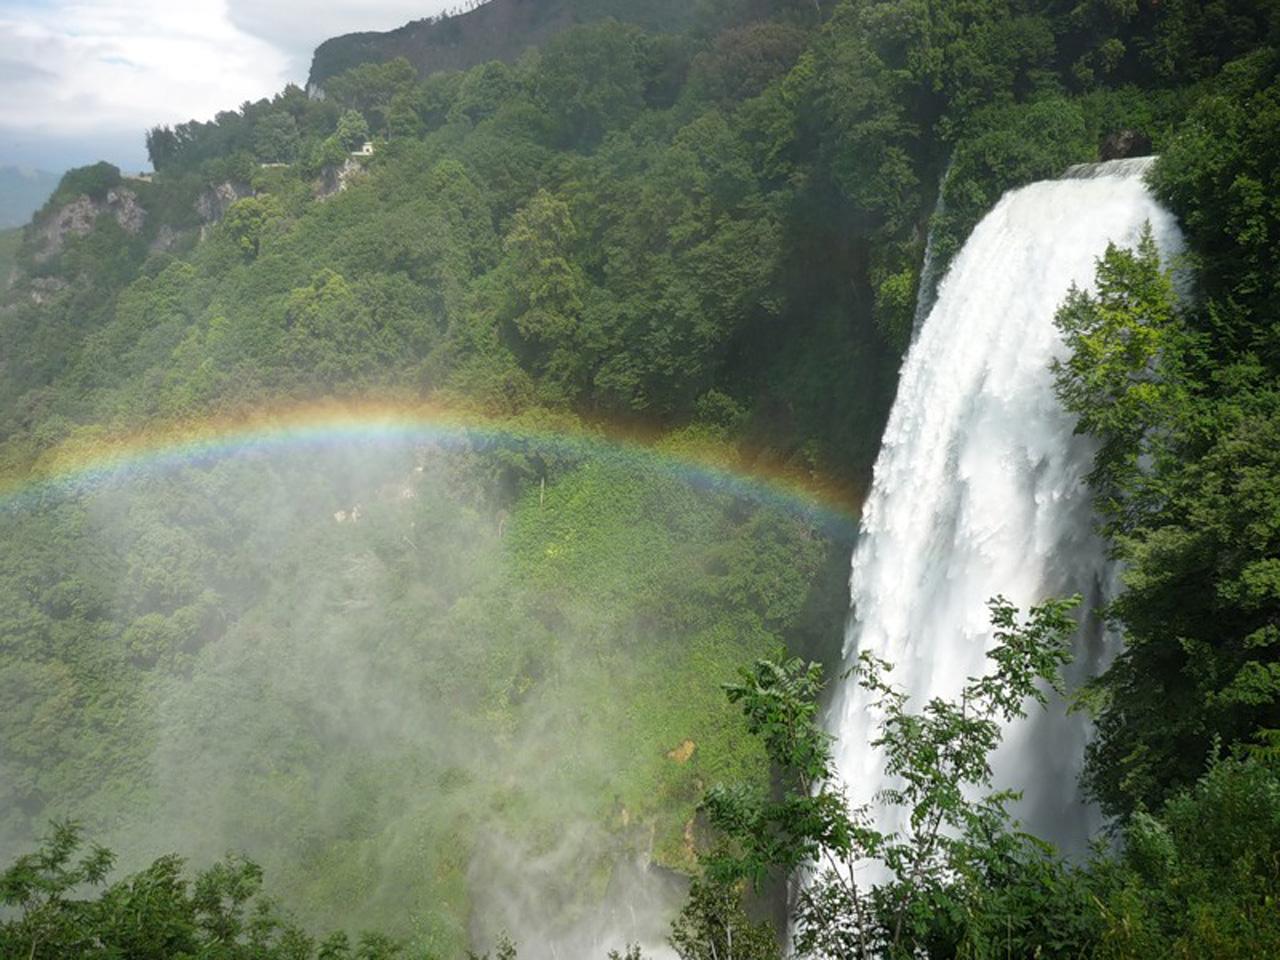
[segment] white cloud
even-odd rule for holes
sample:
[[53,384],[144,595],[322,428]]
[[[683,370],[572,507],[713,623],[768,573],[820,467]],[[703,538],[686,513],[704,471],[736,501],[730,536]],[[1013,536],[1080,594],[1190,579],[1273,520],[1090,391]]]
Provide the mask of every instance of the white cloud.
[[92,135],[101,131],[131,128],[140,131],[156,123],[206,116],[276,90],[285,83],[287,56],[263,40],[245,33],[232,24],[224,0],[81,0],[21,8],[0,20],[0,60],[8,65],[9,94],[0,101],[0,125],[60,136]]
[[326,4],[321,0],[47,0],[5,0],[0,17],[0,162],[21,162],[33,143],[116,144],[135,136],[140,147],[144,130],[157,124],[209,118],[216,113],[274,93],[290,81],[303,82],[312,48],[329,36],[355,30],[386,29],[444,8],[444,0],[379,0],[363,4],[354,0]]

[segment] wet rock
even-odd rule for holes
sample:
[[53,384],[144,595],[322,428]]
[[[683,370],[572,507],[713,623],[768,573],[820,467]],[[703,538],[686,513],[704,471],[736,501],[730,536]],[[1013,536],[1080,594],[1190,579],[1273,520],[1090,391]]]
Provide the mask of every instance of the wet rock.
[[1150,155],[1152,148],[1150,137],[1137,129],[1121,129],[1108,134],[1103,140],[1100,149],[1100,158],[1104,161],[1145,156]]

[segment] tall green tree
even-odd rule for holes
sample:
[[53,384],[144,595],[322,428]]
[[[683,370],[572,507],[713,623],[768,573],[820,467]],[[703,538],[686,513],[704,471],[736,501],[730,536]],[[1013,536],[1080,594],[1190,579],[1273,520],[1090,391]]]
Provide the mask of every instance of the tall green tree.
[[289,113],[281,111],[271,113],[259,120],[254,132],[254,151],[258,160],[265,163],[291,163],[296,159],[300,144],[300,138],[296,121]]
[[399,57],[385,62],[374,62],[362,64],[326,81],[325,94],[344,107],[359,112],[379,133],[386,133],[392,105],[398,97],[410,92],[417,79],[416,71],[406,59]]
[[339,119],[335,136],[339,143],[348,150],[355,150],[370,137],[370,128],[364,116],[358,110],[350,109],[343,113]]
[[[1101,443],[1091,483],[1117,556],[1124,562],[1124,591],[1110,611],[1124,631],[1125,646],[1107,671],[1090,686],[1088,701],[1097,715],[1098,735],[1089,747],[1088,784],[1108,812],[1121,815],[1156,809],[1174,792],[1194,784],[1216,742],[1237,745],[1251,742],[1264,730],[1280,727],[1280,579],[1280,489],[1276,439],[1280,434],[1280,393],[1273,373],[1253,347],[1266,341],[1214,338],[1215,318],[1227,320],[1239,335],[1241,314],[1211,301],[1177,303],[1169,276],[1149,235],[1134,252],[1110,248],[1098,264],[1097,293],[1072,292],[1057,317],[1072,355],[1057,367],[1059,395],[1084,431]],[[1248,260],[1240,261],[1235,276],[1253,276]]]

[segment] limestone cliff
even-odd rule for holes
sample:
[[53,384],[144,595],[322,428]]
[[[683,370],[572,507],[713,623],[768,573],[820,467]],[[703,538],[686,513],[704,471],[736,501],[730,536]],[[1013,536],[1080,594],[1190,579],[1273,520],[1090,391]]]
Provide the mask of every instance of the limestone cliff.
[[85,236],[92,230],[101,215],[111,215],[127,234],[136,235],[144,228],[147,214],[134,191],[122,186],[110,188],[100,200],[85,194],[81,195],[55,209],[48,215],[33,223],[29,240],[33,258],[38,263],[46,262],[61,253],[68,238]]

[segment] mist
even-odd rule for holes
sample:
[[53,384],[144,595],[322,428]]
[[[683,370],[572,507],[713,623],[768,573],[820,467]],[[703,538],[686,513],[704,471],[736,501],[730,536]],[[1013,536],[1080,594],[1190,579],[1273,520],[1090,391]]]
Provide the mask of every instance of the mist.
[[[249,855],[306,928],[384,929],[426,950],[489,949],[506,933],[532,958],[599,955],[637,941],[659,958],[694,862],[694,810],[704,788],[721,777],[764,775],[763,763],[716,686],[773,636],[730,594],[714,595],[739,573],[716,540],[740,543],[740,561],[755,538],[784,531],[818,560],[806,523],[674,477],[661,467],[603,455],[567,465],[537,452],[373,443],[342,447],[247,452],[177,467],[136,470],[4,515],[6,587],[20,589],[25,549],[37,536],[62,543],[36,560],[70,597],[44,598],[52,623],[30,641],[47,645],[60,619],[97,632],[96,691],[83,677],[48,675],[47,684],[67,687],[56,716],[12,715],[0,733],[0,781],[6,800],[0,856],[24,851],[50,818],[74,816],[132,872],[170,851],[201,867],[231,852]],[[6,702],[58,705],[29,670],[0,678]]]

